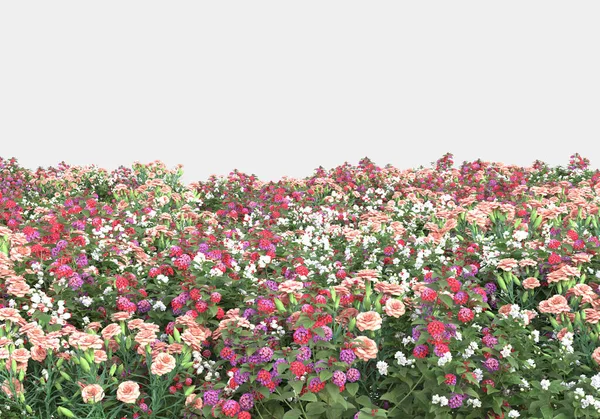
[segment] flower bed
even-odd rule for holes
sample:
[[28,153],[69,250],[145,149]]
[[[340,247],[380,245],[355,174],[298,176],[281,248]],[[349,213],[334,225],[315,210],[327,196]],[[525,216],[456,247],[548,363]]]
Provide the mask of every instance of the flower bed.
[[600,172],[588,169],[588,160],[573,154],[568,167],[549,167],[539,160],[527,168],[480,161],[466,162],[456,169],[449,153],[427,168],[400,170],[363,159],[358,165],[316,170],[311,177],[266,183],[240,172],[183,185],[181,168],[172,171],[159,162],[108,171],[95,167],[74,167],[64,164],[31,172],[12,160],[0,159],[0,417],[5,418],[303,418],[572,418],[600,416],[600,286],[599,236]]

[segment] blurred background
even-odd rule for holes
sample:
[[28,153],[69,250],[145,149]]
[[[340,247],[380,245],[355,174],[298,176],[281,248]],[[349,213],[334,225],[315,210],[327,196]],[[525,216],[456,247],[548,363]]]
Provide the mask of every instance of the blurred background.
[[309,176],[319,165],[328,169],[347,162],[355,164],[365,156],[381,166],[391,164],[401,169],[429,165],[447,152],[453,153],[455,164],[478,159],[528,166],[537,158],[551,165],[568,165],[569,156],[577,152],[590,159],[592,169],[600,164],[600,27],[597,23],[599,2],[518,1],[490,2],[408,2],[306,1],[299,3],[267,1],[214,3],[139,1],[67,2],[2,2],[0,11],[0,157],[16,157],[23,166],[33,169],[65,162],[72,165],[96,164],[107,169],[160,159],[170,167],[183,163],[185,182],[204,180],[212,174],[227,175],[233,168],[266,180]]

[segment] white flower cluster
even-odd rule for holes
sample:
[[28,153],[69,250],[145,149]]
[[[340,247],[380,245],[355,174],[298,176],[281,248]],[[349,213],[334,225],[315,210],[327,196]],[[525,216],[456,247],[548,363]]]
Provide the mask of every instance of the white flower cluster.
[[438,359],[438,366],[443,366],[448,363],[452,361],[452,356],[450,352],[449,351],[445,353],[444,352],[443,356]]
[[399,351],[395,353],[395,358],[400,366],[411,366],[414,368],[415,359],[407,359],[405,355],[400,351]]
[[432,404],[437,405],[435,404],[439,404],[441,406],[447,406],[448,404],[448,400],[445,396],[433,395],[432,398]]
[[482,404],[480,400],[476,398],[469,398],[466,403],[468,407],[469,406],[473,406],[474,408],[478,408],[482,406]]
[[560,341],[562,346],[562,350],[563,350],[568,353],[573,353],[574,349],[572,345],[573,343],[574,334],[571,332],[567,332]]
[[543,380],[541,380],[540,385],[541,386],[543,390],[548,390],[549,386],[550,388],[551,382],[549,380],[545,379]]
[[376,365],[376,366],[378,370],[379,374],[383,375],[387,375],[389,365],[384,361],[378,361]]
[[512,350],[512,346],[510,344],[506,344],[508,345],[504,346],[501,352],[501,353],[504,358],[508,358],[511,354]]
[[478,348],[478,346],[476,342],[471,342],[469,345],[469,347],[464,350],[466,351],[462,354],[462,358],[467,359],[474,355],[475,352]]

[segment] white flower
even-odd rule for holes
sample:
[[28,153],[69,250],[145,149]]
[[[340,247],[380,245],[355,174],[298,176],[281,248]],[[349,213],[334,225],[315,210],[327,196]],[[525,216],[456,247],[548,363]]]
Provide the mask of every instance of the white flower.
[[504,358],[505,358],[509,357],[512,351],[512,346],[509,344],[502,349],[501,353]]
[[378,370],[381,375],[387,375],[388,371],[388,364],[384,361],[380,361],[378,362],[377,362],[376,366]]
[[508,417],[511,418],[516,418],[520,417],[520,413],[519,412],[515,410],[511,410],[508,414]]
[[541,381],[540,384],[543,390],[548,390],[548,389],[550,385],[551,384],[549,380],[545,379]]

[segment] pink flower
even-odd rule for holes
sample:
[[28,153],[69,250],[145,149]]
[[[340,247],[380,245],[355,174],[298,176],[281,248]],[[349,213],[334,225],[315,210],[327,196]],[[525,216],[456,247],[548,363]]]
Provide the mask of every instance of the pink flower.
[[97,402],[101,401],[104,397],[104,391],[100,385],[96,384],[86,385],[82,390],[82,397],[85,403],[92,402]]
[[354,339],[358,342],[359,346],[353,348],[355,355],[360,359],[364,361],[368,361],[370,359],[374,359],[377,357],[378,349],[376,343],[372,340],[364,336],[360,336]]
[[156,375],[161,376],[170,372],[175,368],[176,362],[175,358],[167,353],[162,353],[157,355],[151,365],[151,372]]
[[140,395],[139,387],[138,383],[131,381],[126,381],[121,383],[118,387],[117,392],[117,400],[121,401],[121,402],[130,404],[136,401]]
[[397,318],[405,314],[406,309],[404,304],[402,301],[395,299],[390,299],[386,301],[384,309],[385,313],[389,316]]
[[540,282],[534,277],[529,277],[524,280],[523,280],[522,284],[524,288],[530,290],[530,289],[534,289],[540,286]]
[[356,325],[359,330],[362,331],[368,330],[373,331],[381,329],[382,320],[381,316],[376,312],[370,311],[361,313],[356,317],[357,321]]

